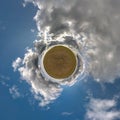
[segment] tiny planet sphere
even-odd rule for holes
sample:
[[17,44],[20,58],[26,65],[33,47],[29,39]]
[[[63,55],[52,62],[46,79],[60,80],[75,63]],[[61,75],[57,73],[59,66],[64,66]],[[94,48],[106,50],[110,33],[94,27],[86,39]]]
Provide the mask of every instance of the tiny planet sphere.
[[59,45],[57,46],[55,46],[49,49],[45,54],[43,60],[43,65],[45,70],[48,75],[56,79],[63,79],[68,77],[72,75],[74,72],[76,68],[77,62],[76,56],[75,55],[71,49],[65,46]]

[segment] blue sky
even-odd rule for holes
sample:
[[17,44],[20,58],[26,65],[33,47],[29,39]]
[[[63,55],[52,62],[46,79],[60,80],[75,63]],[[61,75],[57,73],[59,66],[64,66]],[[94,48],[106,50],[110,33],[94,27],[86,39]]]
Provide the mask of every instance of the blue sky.
[[[99,73],[95,74],[92,70],[83,78],[85,79],[78,78],[77,82],[75,82],[73,86],[66,85],[62,85],[61,87],[63,91],[58,96],[58,98],[53,95],[55,99],[53,100],[49,100],[49,104],[45,105],[44,107],[40,106],[41,101],[35,97],[35,90],[31,87],[33,85],[29,83],[27,79],[22,79],[23,76],[21,75],[19,70],[15,72],[12,66],[13,61],[14,61],[19,57],[24,59],[24,56],[26,52],[27,47],[31,48],[35,47],[33,43],[35,39],[39,39],[37,35],[40,33],[38,22],[43,21],[43,26],[47,24],[51,27],[51,22],[48,24],[43,19],[45,15],[44,13],[42,17],[41,16],[42,20],[37,15],[37,11],[39,10],[39,5],[34,6],[33,3],[29,3],[24,7],[24,0],[10,0],[12,1],[5,0],[1,0],[0,3],[0,56],[1,54],[0,60],[1,64],[0,65],[0,120],[21,120],[27,119],[32,120],[36,119],[37,120],[120,120],[120,89],[120,85],[119,70],[116,66],[119,62],[117,58],[114,60],[113,58],[112,66],[110,70],[112,72],[113,76],[106,72],[106,73],[99,76]],[[105,62],[106,68],[105,70],[109,72],[107,64]],[[94,78],[100,77],[100,81],[98,81]],[[114,76],[115,76],[113,80],[109,79]],[[94,57],[100,59],[98,55]],[[46,5],[50,6],[49,1]],[[38,17],[34,20],[34,16]],[[58,87],[54,89],[59,90]],[[105,79],[107,75],[108,79]],[[42,89],[44,93],[44,88],[42,88]],[[49,93],[52,95],[52,91]],[[116,71],[116,74],[113,73]],[[111,69],[115,67],[115,69]],[[37,4],[36,0],[35,3]],[[112,46],[111,49],[112,51]],[[40,93],[41,95],[41,90]]]

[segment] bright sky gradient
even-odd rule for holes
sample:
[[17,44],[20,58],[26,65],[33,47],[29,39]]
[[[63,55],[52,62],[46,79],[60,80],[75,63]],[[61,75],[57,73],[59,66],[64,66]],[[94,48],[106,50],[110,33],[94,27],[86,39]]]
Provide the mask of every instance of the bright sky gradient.
[[19,72],[14,72],[12,65],[12,63],[18,56],[23,58],[27,47],[33,48],[33,42],[37,37],[38,30],[35,22],[33,18],[36,14],[38,8],[31,3],[27,4],[25,8],[22,0],[1,0],[0,3],[0,120],[58,120],[120,120],[120,78],[118,78],[112,83],[104,83],[95,81],[91,74],[85,77],[84,81],[78,81],[72,87],[67,86],[63,86],[63,91],[59,97],[51,103],[44,107],[39,106],[39,102],[35,99],[31,89],[30,85],[28,85],[26,81],[21,79]]

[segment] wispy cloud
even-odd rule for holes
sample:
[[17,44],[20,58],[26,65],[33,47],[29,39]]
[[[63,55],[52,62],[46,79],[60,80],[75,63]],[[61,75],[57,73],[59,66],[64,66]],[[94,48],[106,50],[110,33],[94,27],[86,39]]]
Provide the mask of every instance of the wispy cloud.
[[19,66],[22,61],[22,59],[18,57],[12,64],[12,66],[14,69],[15,72],[16,70]]
[[5,86],[8,87],[9,87],[8,82],[7,84],[8,80],[10,80],[10,77],[3,75],[0,74],[0,83]]
[[86,116],[86,120],[113,120],[120,119],[120,111],[116,109],[115,109],[117,105],[117,104],[116,100],[112,99],[113,100],[105,99],[96,99],[92,98],[90,101],[90,103],[88,105]]
[[6,30],[6,26],[5,26],[3,21],[0,21],[0,31],[2,31]]
[[10,89],[9,87],[9,91],[13,98],[15,99],[20,97],[21,96],[16,85],[13,85]]
[[69,116],[73,114],[73,112],[63,112],[60,114],[67,116]]
[[33,34],[35,31],[35,29],[30,29],[30,30]]
[[10,77],[6,76],[0,74],[0,79],[3,80],[10,80]]

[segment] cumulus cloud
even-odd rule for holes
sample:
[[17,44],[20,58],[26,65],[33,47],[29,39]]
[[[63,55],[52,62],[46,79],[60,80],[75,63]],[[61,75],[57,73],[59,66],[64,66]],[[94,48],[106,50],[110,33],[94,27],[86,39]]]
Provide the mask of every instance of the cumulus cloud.
[[117,106],[117,102],[113,99],[112,100],[106,99],[96,99],[92,98],[90,101],[89,105],[88,106],[86,116],[86,120],[113,120],[120,119],[120,111],[116,110],[115,107]]
[[[120,51],[119,53],[120,47],[120,33],[119,35],[120,27],[120,1],[118,0],[103,0],[44,0],[24,0],[26,6],[26,3],[31,2],[37,7],[38,7],[38,11],[34,17],[38,30],[38,40],[34,42],[34,48],[28,50],[25,54],[23,59],[19,58],[19,57],[14,61],[12,65],[14,69],[19,71],[21,75],[22,79],[26,80],[31,86],[31,90],[33,93],[35,98],[40,101],[40,106],[44,106],[48,104],[57,98],[60,94],[62,90],[61,85],[73,85],[76,81],[76,75],[81,74],[81,65],[83,61],[84,69],[83,68],[84,75],[89,74],[93,75],[93,76],[96,81],[113,83],[115,79],[120,76]],[[46,49],[53,45],[58,44],[58,43],[62,44],[66,44],[73,47],[78,54],[79,51],[80,56],[78,60],[80,64],[78,64],[77,74],[70,79],[66,79],[65,81],[60,82],[56,82],[51,80],[44,74],[42,70],[42,66],[39,61],[41,57]]]
[[120,51],[119,53],[120,45],[120,33],[119,35],[120,27],[120,14],[119,16],[120,10],[120,1],[118,0],[106,0],[54,0],[25,0],[25,2],[31,2],[36,6],[38,7],[38,10],[34,18],[36,22],[39,33],[48,29],[49,33],[53,33],[53,36],[58,36],[62,34],[64,34],[64,32],[71,32],[77,34],[85,33],[84,34],[87,39],[83,41],[85,42],[84,46],[82,43],[83,50],[86,50],[85,54],[88,59],[89,63],[88,71],[94,76],[95,80],[99,80],[101,82],[114,82],[115,78],[120,76],[119,74],[120,72]]
[[[25,54],[23,59],[19,58],[18,58],[14,61],[12,67],[13,65],[14,70],[15,70],[19,71],[22,79],[26,80],[27,83],[30,84],[32,93],[33,93],[35,99],[39,101],[40,102],[39,104],[40,106],[44,106],[50,103],[58,97],[62,91],[62,85],[66,85],[70,86],[74,84],[77,80],[77,78],[80,74],[81,76],[81,80],[84,76],[83,71],[83,67],[81,59],[79,53],[77,52],[79,54],[76,54],[79,60],[78,65],[78,66],[75,71],[74,74],[69,77],[62,80],[57,80],[47,75],[43,68],[42,58],[47,49],[52,45],[56,44],[56,41],[53,42],[49,44],[44,41],[43,42],[41,38],[41,41],[39,40],[34,41],[34,48],[32,49],[27,49],[27,51]],[[71,39],[72,38],[67,39],[68,41],[66,42],[66,37],[63,41],[63,43],[61,42],[61,38],[59,42],[62,43],[60,44],[66,43],[70,45],[72,46],[77,43],[75,42],[69,43],[69,39]],[[43,38],[45,38],[44,35]],[[58,44],[58,41],[57,42]],[[79,49],[79,46],[78,47]]]
[[10,89],[9,87],[9,91],[13,98],[15,99],[21,96],[20,95],[20,94],[16,85],[13,85]]
[[38,53],[33,51],[30,48],[25,55],[24,58],[19,66],[18,71],[20,72],[22,79],[26,80],[28,84],[32,85],[31,86],[31,90],[35,98],[35,99],[39,100],[40,103],[39,104],[40,106],[44,106],[48,104],[54,100],[58,97],[62,90],[62,89],[59,85],[59,84],[53,82],[48,80],[48,79],[46,80],[42,74],[41,76],[41,72],[39,67],[38,69]]

